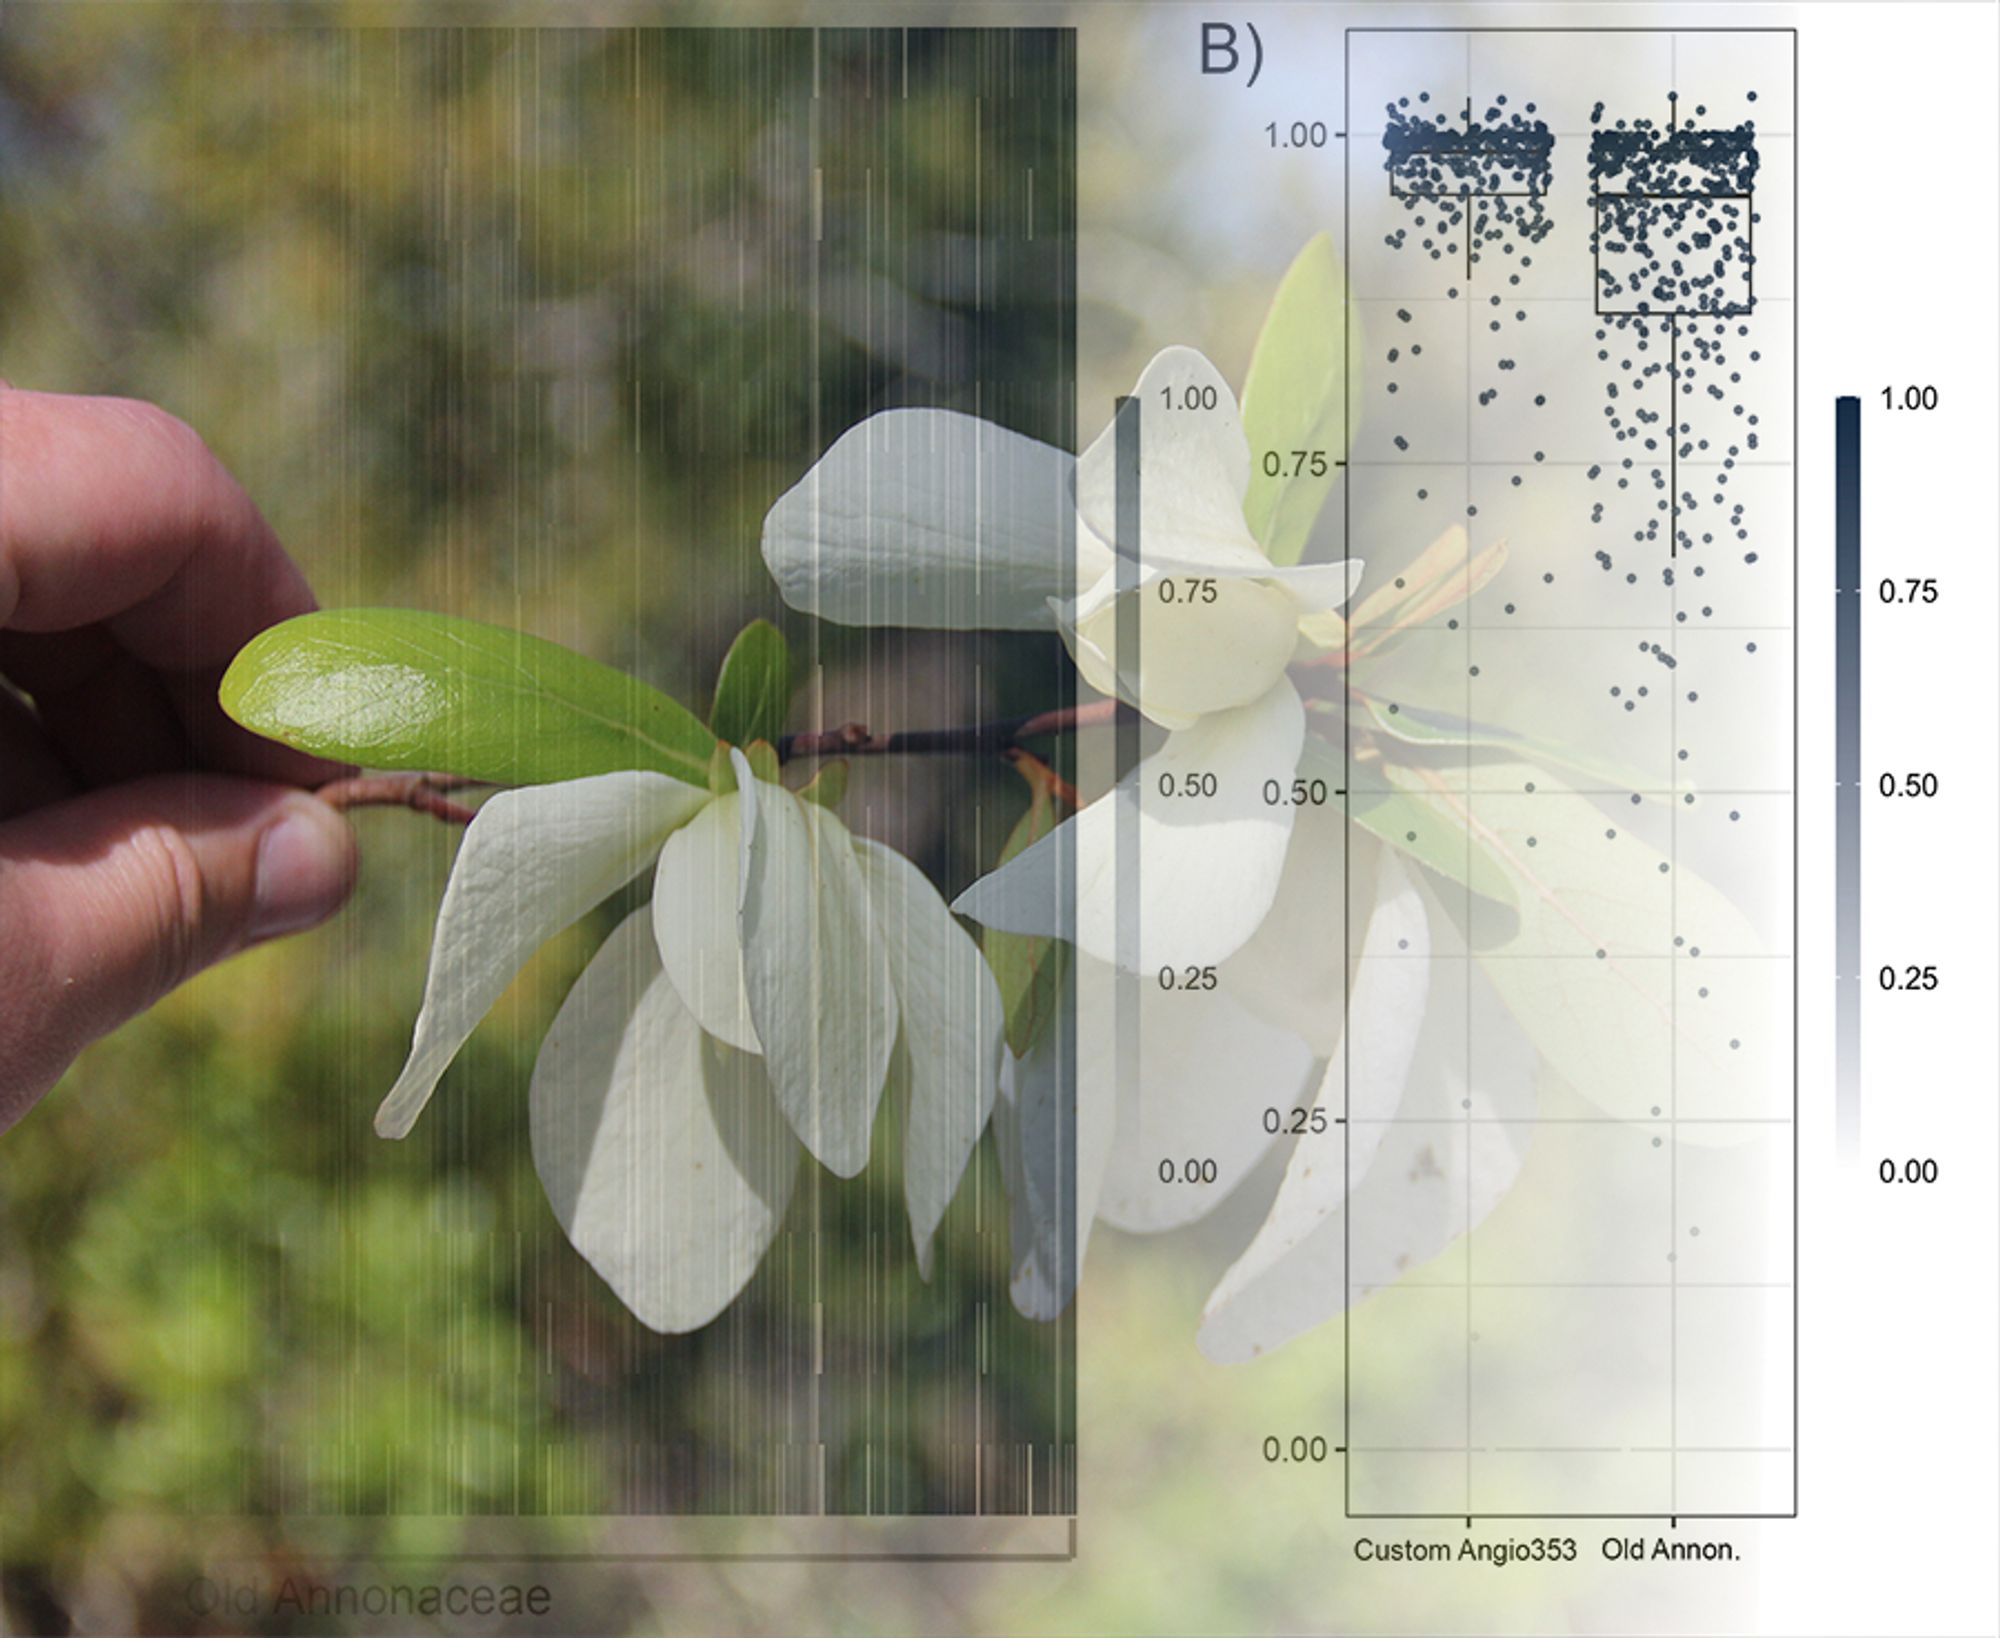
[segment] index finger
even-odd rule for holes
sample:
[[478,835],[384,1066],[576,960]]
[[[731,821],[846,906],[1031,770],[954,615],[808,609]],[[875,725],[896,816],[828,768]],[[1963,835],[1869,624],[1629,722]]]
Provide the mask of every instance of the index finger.
[[0,389],[0,626],[33,632],[63,631],[101,622],[136,659],[163,671],[196,671],[223,664],[258,630],[315,606],[307,582],[247,494],[188,425],[155,406],[129,399],[77,396]]
[[153,405],[122,398],[73,396],[0,387],[0,629],[47,634],[98,626],[139,662],[162,675],[196,746],[222,764],[299,780],[325,778],[327,765],[267,745],[233,728],[214,705],[213,684],[239,648],[260,630],[316,606],[308,584],[243,488],[187,424]]

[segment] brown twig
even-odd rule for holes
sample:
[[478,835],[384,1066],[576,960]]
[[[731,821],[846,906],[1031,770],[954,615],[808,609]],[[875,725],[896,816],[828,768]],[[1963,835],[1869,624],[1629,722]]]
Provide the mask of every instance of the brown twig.
[[450,799],[443,793],[481,786],[487,782],[457,776],[431,773],[406,773],[400,774],[366,775],[334,780],[318,788],[315,794],[331,806],[341,810],[372,806],[394,806],[407,808],[453,824],[469,824],[477,811]]
[[[834,729],[784,736],[776,746],[780,763],[804,757],[906,754],[1000,753],[1012,760],[1029,756],[1019,741],[1114,722],[1126,708],[1111,700],[1002,721],[951,729],[909,730],[878,735],[856,722]],[[315,794],[339,810],[376,806],[402,807],[455,824],[469,824],[476,810],[449,799],[446,792],[484,785],[485,781],[444,774],[419,772],[359,776],[330,781]],[[1046,774],[1055,793],[1073,807],[1082,805],[1076,791],[1050,772]]]

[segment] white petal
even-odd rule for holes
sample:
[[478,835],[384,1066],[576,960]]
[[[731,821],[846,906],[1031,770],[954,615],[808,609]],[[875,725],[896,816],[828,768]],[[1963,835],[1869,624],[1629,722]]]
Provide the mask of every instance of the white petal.
[[[1348,1054],[1332,1054],[1314,1107],[1327,1113],[1325,1131],[1300,1137],[1279,1192],[1259,1234],[1217,1285],[1204,1314],[1201,1344],[1212,1358],[1232,1358],[1273,1347],[1338,1309],[1338,1294],[1284,1290],[1301,1276],[1289,1260],[1323,1257],[1326,1248],[1312,1249],[1322,1235],[1338,1241],[1349,1181],[1364,1177],[1400,1103],[1422,1030],[1429,985],[1428,913],[1420,892],[1392,853],[1385,850],[1349,1009],[1352,1033]],[[1353,1118],[1346,1133],[1335,1121],[1345,1112]]]
[[[1061,627],[1085,679],[1102,691],[1114,691],[1166,727],[1187,726],[1202,715],[1242,707],[1264,696],[1285,674],[1299,647],[1299,611],[1290,594],[1267,578],[1223,577],[1214,583],[1174,579],[1105,604],[1087,617]],[[1129,617],[1136,629],[1122,635],[1119,628]],[[1130,636],[1130,653],[1120,635]]]
[[[1249,484],[1250,458],[1234,394],[1209,360],[1192,348],[1172,345],[1151,359],[1133,390],[1140,419],[1140,553],[1143,564],[1239,560],[1245,551],[1270,568],[1244,521],[1242,503]],[[1116,541],[1117,430],[1115,417],[1076,463],[1076,505],[1085,525],[1104,542]]]
[[[1250,477],[1250,457],[1234,395],[1210,361],[1194,349],[1174,345],[1151,359],[1134,390],[1140,417],[1141,473],[1137,582],[1141,587],[1164,575],[1267,580],[1287,590],[1301,615],[1343,605],[1362,578],[1360,560],[1276,568],[1250,532],[1241,512]],[[1116,417],[1077,462],[1076,492],[1081,531],[1095,536],[1107,556],[1117,539]],[[1080,577],[1081,596],[1064,611],[1076,623],[1086,620],[1118,592],[1121,576],[1107,573]]]
[[752,793],[739,808],[746,841],[740,925],[750,1014],[779,1103],[809,1151],[838,1176],[855,1176],[867,1163],[871,1129],[897,1032],[898,1010],[884,943],[877,930],[851,837],[837,818],[774,784],[754,784],[745,766],[738,771],[739,788]]
[[921,871],[899,854],[870,840],[856,839],[855,848],[887,953],[902,1023],[889,1075],[907,1100],[903,1166],[912,1236],[921,1275],[929,1279],[933,1238],[992,1110],[1003,1045],[1001,997],[994,976],[973,940],[951,916],[943,900]]
[[1086,682],[1100,693],[1127,700],[1164,727],[1185,727],[1209,711],[1234,708],[1263,694],[1295,659],[1315,652],[1300,645],[1301,636],[1328,647],[1339,618],[1333,612],[1359,582],[1364,567],[1359,559],[1279,570],[1252,549],[1246,561],[1234,565],[1209,561],[1164,566],[1148,564],[1126,596],[1137,601],[1136,654],[1128,665],[1119,663],[1119,575],[1107,572],[1072,602],[1052,604],[1058,629]]
[[1097,1208],[1113,1137],[1115,1108],[1109,1095],[1112,1033],[1102,1026],[1079,1035],[1077,987],[1065,980],[1051,1019],[1024,1060],[1006,1059],[994,1115],[996,1139],[1009,1200],[1013,1264],[1011,1291],[1016,1308],[1030,1319],[1047,1322],[1059,1316],[1073,1297]]
[[[1532,1110],[1532,1088],[1515,1045],[1519,1033],[1484,1011],[1476,1024],[1478,1088],[1464,1086],[1464,1026],[1452,1018],[1463,997],[1447,996],[1427,1021],[1430,957],[1427,908],[1418,888],[1393,853],[1383,852],[1379,891],[1351,1001],[1351,1063],[1336,1053],[1329,1063],[1317,1105],[1330,1115],[1325,1133],[1300,1137],[1272,1210],[1254,1242],[1220,1280],[1205,1309],[1197,1343],[1210,1358],[1227,1363],[1264,1353],[1339,1313],[1346,1284],[1391,1283],[1403,1268],[1425,1260],[1489,1211],[1519,1166],[1514,1143],[1503,1126],[1485,1122],[1498,1111]],[[1477,1118],[1393,1123],[1419,1080],[1434,1093],[1428,1104],[1439,1113]],[[1346,1244],[1349,1182],[1355,1184],[1355,1256],[1350,1264]],[[1347,1156],[1341,1151],[1343,1076],[1349,1074]],[[1465,1207],[1469,1180],[1474,1206],[1469,1222]]]
[[530,1088],[531,1141],[537,1171],[566,1235],[633,1313],[657,1331],[684,1332],[703,1326],[725,1309],[751,1277],[782,1223],[797,1172],[800,1146],[777,1107],[759,1060],[707,1038],[662,970],[646,910],[622,922],[575,984],[544,1041]]
[[[1137,1061],[1116,1078],[1116,1129],[1098,1212],[1103,1221],[1128,1232],[1160,1232],[1197,1220],[1230,1194],[1275,1141],[1264,1120],[1267,1108],[1289,1114],[1305,1089],[1313,1055],[1298,1036],[1260,1021],[1225,991],[1163,991],[1150,975],[1128,975],[1139,1014]],[[1092,974],[1111,970],[1080,956],[1078,983],[1087,997]],[[1203,1162],[1215,1162],[1215,1182],[1204,1181]],[[1175,1168],[1169,1182],[1160,1177],[1162,1163]],[[1107,1014],[1116,1003],[1106,996]]]
[[[1166,578],[1206,577],[1226,582],[1249,580],[1269,583],[1286,591],[1301,617],[1341,607],[1359,586],[1365,573],[1365,561],[1357,558],[1284,567],[1273,565],[1253,543],[1246,551],[1220,551],[1203,555],[1173,556],[1160,549],[1161,543],[1149,540],[1141,549],[1148,554],[1136,577],[1128,575],[1125,581],[1141,591]],[[1120,578],[1114,569],[1095,578],[1072,603],[1056,605],[1058,624],[1079,623],[1100,611],[1120,594]]]
[[[1150,974],[1165,966],[1214,964],[1232,954],[1254,934],[1274,900],[1295,815],[1290,804],[1265,801],[1267,781],[1288,790],[1304,739],[1304,711],[1292,683],[1282,678],[1263,699],[1235,710],[1214,713],[1175,733],[1115,789],[965,891],[952,906],[958,912],[1002,931],[1061,936],[1101,961],[1120,961]],[[1119,832],[1130,829],[1136,807],[1136,858],[1121,863],[1136,874],[1137,926],[1119,937]],[[1192,777],[1214,774],[1215,796],[1160,795],[1163,776],[1182,792]]]
[[1047,629],[1049,598],[1066,599],[1104,567],[1103,547],[1076,529],[1071,490],[1073,460],[1060,450],[974,417],[948,411],[903,409],[877,413],[842,435],[803,479],[772,506],[763,530],[763,555],[789,605],[842,624],[950,629]]
[[651,772],[634,770],[506,791],[491,798],[468,825],[440,905],[424,996],[407,1063],[374,1118],[377,1134],[394,1139],[406,1136],[459,1047],[535,950],[645,868],[668,834],[711,800],[709,791]]
[[[1088,621],[1079,623],[1075,613],[1076,605],[1052,605],[1057,626],[1074,664],[1088,687],[1107,697],[1124,697],[1113,662],[1113,656],[1095,639],[1096,624]],[[1190,715],[1181,720],[1169,720],[1164,715],[1155,717],[1163,726],[1176,727],[1191,726],[1196,717]]]
[[1357,557],[1334,562],[1308,564],[1268,570],[1265,576],[1290,593],[1302,617],[1342,607],[1359,587],[1365,572],[1365,562]]
[[739,931],[741,872],[741,796],[733,793],[719,798],[669,838],[661,853],[652,904],[655,933],[665,972],[704,1031],[745,1052],[761,1051],[749,1010]]
[[[1331,800],[1320,806],[1299,806],[1274,902],[1253,937],[1222,968],[1219,981],[1226,992],[1260,1018],[1302,1037],[1316,1057],[1326,1057],[1338,1046],[1345,999],[1348,955],[1344,922],[1347,822],[1339,805]],[[1356,948],[1365,939],[1365,882],[1357,882]]]

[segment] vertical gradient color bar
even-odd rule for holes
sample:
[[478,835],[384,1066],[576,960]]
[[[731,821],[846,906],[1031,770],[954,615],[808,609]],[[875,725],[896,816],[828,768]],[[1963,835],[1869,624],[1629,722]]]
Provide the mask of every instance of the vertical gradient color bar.
[[1862,975],[1861,938],[1861,616],[1863,599],[1861,549],[1861,403],[1857,396],[1839,396],[1835,402],[1836,694],[1836,1126],[1840,1158],[1851,1161],[1857,1149],[1861,1101],[1860,1016]]
[[[1142,1050],[1140,973],[1140,812],[1146,793],[1134,782],[1132,801],[1119,803],[1114,811],[1116,976],[1114,980],[1116,1093],[1120,1106],[1135,1110],[1134,1145],[1142,1142],[1144,1126],[1140,1056]],[[1114,641],[1121,668],[1128,656],[1137,678],[1141,638],[1142,506],[1142,403],[1137,396],[1120,395],[1114,402],[1114,534],[1116,605]],[[1116,779],[1122,789],[1141,758],[1140,718],[1136,712],[1121,712],[1114,730]],[[1079,1242],[1087,1225],[1078,1223]]]

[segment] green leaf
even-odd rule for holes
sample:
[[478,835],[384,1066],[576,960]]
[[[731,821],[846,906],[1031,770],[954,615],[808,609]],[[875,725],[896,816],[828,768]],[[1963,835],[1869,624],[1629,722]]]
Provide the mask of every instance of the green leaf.
[[[1509,876],[1487,849],[1469,837],[1466,824],[1419,781],[1412,771],[1381,763],[1380,769],[1393,790],[1352,787],[1347,810],[1352,822],[1430,870],[1503,905],[1513,905],[1515,888]],[[1299,766],[1300,775],[1324,779],[1330,788],[1337,788],[1346,772],[1336,748],[1317,735],[1307,735]]]
[[317,612],[263,631],[240,651],[223,678],[219,697],[226,713],[247,729],[307,752],[377,768],[436,771],[499,784],[545,783],[622,770],[654,770],[695,785],[706,785],[715,739],[682,705],[640,681],[544,639],[473,621],[411,610],[353,609]]
[[1638,1114],[1671,1101],[1670,1088],[1698,1088],[1704,1108],[1752,1110],[1789,1052],[1789,1021],[1774,1029],[1767,961],[1740,958],[1767,955],[1747,917],[1715,887],[1629,831],[1618,813],[1598,806],[1534,763],[1479,763],[1469,771],[1477,793],[1509,792],[1505,800],[1483,794],[1466,801],[1468,769],[1425,770],[1425,779],[1471,817],[1473,832],[1513,881],[1516,916],[1509,937],[1472,942],[1487,978],[1549,1064],[1576,1089],[1611,1112]]
[[1392,617],[1431,598],[1451,575],[1462,574],[1471,561],[1470,538],[1464,524],[1450,525],[1413,560],[1393,574],[1380,577],[1368,594],[1347,612],[1351,625],[1358,633],[1394,624]]
[[1522,734],[1501,726],[1483,723],[1448,712],[1402,702],[1393,702],[1354,690],[1352,696],[1375,728],[1403,743],[1432,748],[1468,748],[1505,753],[1584,775],[1594,787],[1656,796],[1658,780],[1641,775],[1637,770],[1588,756],[1552,740]]
[[829,810],[837,809],[847,790],[852,765],[844,759],[824,763],[798,794],[801,800]]
[[[1025,1056],[1054,1010],[1066,958],[1066,947],[1045,936],[1011,934],[987,928],[981,934],[981,948],[1000,988],[1009,1048],[1017,1058]],[[1029,757],[1015,763],[1031,786],[1031,805],[1012,830],[995,863],[997,869],[1054,829],[1059,817],[1052,775],[1044,765]]]
[[[1241,413],[1252,465],[1244,510],[1249,527],[1277,565],[1297,563],[1319,513],[1340,480],[1347,453],[1350,414],[1342,412],[1342,375],[1352,375],[1350,396],[1356,411],[1361,401],[1358,370],[1348,371],[1347,347],[1360,359],[1359,314],[1347,308],[1345,277],[1329,235],[1321,233],[1305,244],[1278,286],[1255,347],[1242,394]],[[1315,451],[1325,456],[1323,471],[1309,458]]]
[[734,641],[719,671],[709,723],[717,738],[741,747],[757,740],[776,741],[783,732],[791,697],[791,655],[785,637],[771,622],[760,619],[745,626]]
[[727,746],[718,740],[710,756],[707,773],[707,782],[710,793],[717,797],[729,795],[737,790],[737,779]]
[[1418,863],[1483,896],[1511,906],[1515,898],[1511,882],[1486,850],[1476,845],[1468,847],[1464,827],[1439,814],[1421,793],[1410,791],[1356,793],[1351,811],[1353,822]]
[[[1040,1037],[1046,1025],[1054,1015],[1071,954],[1069,945],[1043,938],[1037,942],[1043,946],[1028,965],[1025,984],[1010,998],[1003,983],[1003,1003],[1008,1006],[1006,1030],[1009,1047],[1017,1058],[1026,1055]],[[996,940],[1014,939],[1017,935],[993,934]]]
[[[1371,627],[1369,606],[1377,600],[1372,597],[1355,615],[1353,622],[1352,664],[1379,651],[1412,628],[1468,600],[1496,577],[1508,559],[1507,543],[1498,541],[1471,557],[1462,556],[1467,543],[1464,529],[1454,526],[1420,558],[1419,563],[1441,549],[1459,548],[1461,562],[1429,583],[1415,589],[1395,607],[1392,619],[1378,627]],[[1392,580],[1392,588],[1410,583],[1407,573]]]

